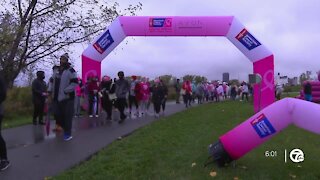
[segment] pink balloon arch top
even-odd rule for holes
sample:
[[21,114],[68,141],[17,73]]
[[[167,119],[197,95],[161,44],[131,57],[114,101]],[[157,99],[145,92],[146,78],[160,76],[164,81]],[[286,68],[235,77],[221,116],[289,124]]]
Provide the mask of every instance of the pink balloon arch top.
[[267,49],[264,45],[245,28],[239,20],[233,16],[156,16],[158,17],[150,16],[136,16],[130,17],[126,16],[122,16],[115,19],[106,30],[99,35],[84,51],[82,55],[82,77],[85,81],[90,73],[101,77],[101,61],[105,59],[112,51],[115,48],[128,36],[224,36],[230,40],[253,64],[253,69],[254,73],[260,74],[262,78],[261,86],[255,85],[254,90],[254,102],[255,112],[269,105],[274,102],[274,88],[273,83],[274,79],[274,60],[272,52]]

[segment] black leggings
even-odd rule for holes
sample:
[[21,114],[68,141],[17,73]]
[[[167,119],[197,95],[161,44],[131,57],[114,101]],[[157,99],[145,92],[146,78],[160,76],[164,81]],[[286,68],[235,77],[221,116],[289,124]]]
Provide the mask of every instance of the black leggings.
[[38,117],[39,122],[42,122],[43,120],[44,109],[45,101],[41,99],[36,99],[33,101],[34,105],[33,121],[35,121],[36,123],[37,119]]
[[242,100],[244,100],[244,96],[246,96],[246,100],[248,101],[248,93],[247,92],[243,92],[242,95]]
[[162,109],[164,111],[165,111],[166,103],[166,98],[164,98],[161,103]]
[[120,113],[120,119],[122,120],[126,119],[126,116],[124,112],[125,108],[127,104],[126,98],[117,98],[116,106]]
[[1,160],[5,159],[5,160],[7,159],[7,155],[6,144],[2,136],[1,131],[1,126],[3,117],[4,116],[0,115],[0,158]]
[[138,108],[138,102],[136,98],[136,96],[134,96],[130,95],[129,98],[129,109],[131,110],[132,109],[132,105],[134,104],[137,110]]
[[154,101],[154,109],[157,114],[160,112],[161,106],[161,101]]
[[107,118],[111,118],[112,116],[112,111],[113,103],[111,99],[110,101],[108,97],[103,97],[102,102],[103,107],[107,114]]

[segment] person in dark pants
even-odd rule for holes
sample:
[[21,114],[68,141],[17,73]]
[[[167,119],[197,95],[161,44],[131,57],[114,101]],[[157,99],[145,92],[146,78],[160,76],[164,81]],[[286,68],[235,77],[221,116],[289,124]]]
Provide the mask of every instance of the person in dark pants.
[[312,87],[309,81],[308,80],[304,86],[304,96],[306,101],[310,101],[311,103],[312,99]]
[[[132,77],[131,75],[132,80],[130,84],[129,99],[129,113],[130,113],[132,117],[140,115],[139,114],[139,104],[137,96],[137,91],[136,87],[137,88],[139,83],[137,79],[137,76],[133,75]],[[134,112],[132,106],[134,105],[136,109],[136,112]]]
[[168,89],[166,85],[163,81],[164,80],[160,80],[160,85],[163,91],[164,95],[164,96],[161,103],[162,111],[163,115],[164,115],[166,104],[168,93]]
[[71,140],[73,138],[71,134],[72,126],[72,121],[74,114],[74,106],[75,92],[75,88],[78,84],[78,80],[76,71],[71,67],[70,66],[68,54],[66,53],[60,57],[60,67],[62,68],[60,72],[60,79],[58,95],[58,113],[62,122],[62,127],[64,131],[64,140],[67,141]]
[[237,93],[236,86],[237,85],[231,85],[231,98],[234,102],[236,99]]
[[174,84],[176,95],[176,103],[179,104],[180,102],[180,94],[181,88],[180,79],[177,79],[176,82],[175,86]]
[[2,77],[0,77],[0,169],[1,171],[6,169],[10,166],[10,162],[8,161],[7,154],[6,144],[2,136],[1,130],[2,126],[3,114],[4,114],[3,109],[3,103],[6,98],[6,86]]
[[151,89],[152,93],[152,101],[154,105],[155,117],[158,118],[159,118],[159,113],[161,109],[161,105],[163,101],[165,94],[163,89],[160,83],[160,80],[158,79],[156,79],[154,84]]
[[58,96],[59,92],[60,76],[60,71],[62,71],[62,67],[61,69],[60,66],[56,65],[54,65],[52,69],[53,69],[53,73],[51,78],[49,79],[48,92],[48,103],[52,111],[54,118],[56,122],[55,129],[54,127],[53,131],[57,131],[59,132],[63,130],[62,127],[62,120],[59,118],[61,118],[59,114],[58,107]]
[[111,120],[112,115],[113,99],[111,96],[115,93],[115,86],[112,82],[112,79],[108,76],[104,76],[102,79],[101,88],[100,86],[102,97],[102,108],[106,111],[107,115],[106,119],[109,120]]
[[45,103],[45,99],[47,95],[46,90],[47,92],[46,82],[44,81],[45,77],[45,75],[44,71],[37,71],[36,76],[37,74],[37,78],[32,82],[32,98],[34,106],[33,120],[33,124],[36,125],[37,125],[37,118],[39,123],[39,124],[43,125],[45,124],[43,121],[43,116]]
[[125,78],[124,80],[124,75],[123,71],[119,71],[118,74],[119,79],[117,80],[115,84],[116,86],[115,90],[117,99],[117,107],[120,112],[120,119],[119,123],[123,123],[127,116],[126,116],[124,112],[125,108],[127,105],[127,96],[130,89],[130,87],[129,83]]

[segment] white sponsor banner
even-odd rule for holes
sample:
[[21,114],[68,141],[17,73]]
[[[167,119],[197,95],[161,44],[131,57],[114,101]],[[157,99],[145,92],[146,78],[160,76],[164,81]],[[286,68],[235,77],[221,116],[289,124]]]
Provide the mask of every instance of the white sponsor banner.
[[100,62],[109,54],[124,40],[126,36],[122,28],[119,18],[116,18],[110,25],[107,29],[96,38],[94,40],[89,46],[83,53],[83,55],[91,58],[92,59]]
[[230,28],[229,31],[226,36],[249,60],[253,62],[255,62],[271,55],[273,53],[269,50],[258,40],[248,31],[238,19],[234,17]]

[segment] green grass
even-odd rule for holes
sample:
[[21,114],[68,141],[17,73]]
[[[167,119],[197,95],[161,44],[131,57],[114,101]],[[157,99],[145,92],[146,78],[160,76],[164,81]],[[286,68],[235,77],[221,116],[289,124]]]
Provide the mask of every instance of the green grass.
[[2,123],[2,129],[12,128],[17,127],[24,125],[30,124],[32,123],[32,119],[31,115],[25,115],[27,116],[21,115],[14,115],[10,116],[5,116]]
[[[291,126],[270,140],[238,160],[235,167],[231,166],[220,168],[213,164],[204,169],[203,165],[208,156],[207,148],[210,143],[216,142],[219,136],[230,130],[253,114],[252,106],[248,103],[234,102],[225,102],[216,104],[208,104],[190,109],[162,119],[144,127],[120,141],[116,141],[92,157],[92,159],[77,166],[53,178],[58,180],[63,179],[69,180],[72,179],[79,180],[95,179],[99,180],[110,179],[198,179],[212,179],[209,173],[213,170],[217,172],[217,176],[213,179],[233,179],[236,177],[243,179],[292,179],[295,175],[296,179],[320,179],[319,167],[320,163],[320,145],[319,136],[295,127]],[[305,154],[305,162],[298,164],[293,164],[292,162],[284,163],[284,149],[291,150],[294,148],[301,148]],[[277,151],[277,157],[265,157],[265,151]],[[196,163],[196,166],[192,167],[192,163]]]

